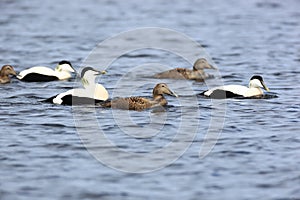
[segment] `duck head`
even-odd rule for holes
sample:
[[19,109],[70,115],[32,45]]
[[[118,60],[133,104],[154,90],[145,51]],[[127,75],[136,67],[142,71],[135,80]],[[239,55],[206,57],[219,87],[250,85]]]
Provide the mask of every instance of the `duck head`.
[[179,96],[170,89],[169,88],[167,85],[168,84],[162,83],[160,83],[156,85],[153,90],[153,95],[154,97],[160,95],[166,94],[172,96],[178,97]]
[[105,71],[99,71],[91,67],[85,67],[81,72],[81,79],[83,86],[88,86],[90,84],[94,84],[95,82],[96,77],[101,74],[105,74],[107,72]]
[[216,69],[215,67],[209,64],[205,58],[199,58],[201,59],[197,59],[193,66],[193,70],[197,70],[210,69]]
[[3,67],[2,65],[1,72],[1,76],[5,76],[12,75],[16,76],[17,74],[13,67],[10,65],[4,65]]
[[262,77],[258,75],[255,75],[251,77],[249,84],[249,88],[262,88],[266,90],[266,91],[270,91],[269,89],[264,82],[263,78]]
[[55,69],[55,71],[61,72],[62,71],[71,72],[75,72],[75,70],[72,66],[72,65],[69,61],[63,60],[59,62]]

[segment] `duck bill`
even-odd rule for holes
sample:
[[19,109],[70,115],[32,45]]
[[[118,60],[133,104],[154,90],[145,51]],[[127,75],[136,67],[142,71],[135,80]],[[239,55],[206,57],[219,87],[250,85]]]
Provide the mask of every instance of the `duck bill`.
[[70,72],[75,73],[77,71],[72,67],[70,71]]
[[261,82],[264,89],[268,92],[270,91],[270,90],[263,81]]
[[102,71],[95,70],[96,74],[95,72],[95,75],[103,75],[107,73],[108,72],[104,70]]
[[98,72],[101,74],[107,74],[107,71],[105,70],[101,71]]
[[16,71],[12,71],[11,75],[17,76],[17,72]]
[[94,75],[97,75],[95,76],[100,75],[101,75],[101,72],[99,71],[95,71]]
[[169,95],[171,96],[178,97],[178,95],[176,93],[169,89]]
[[207,69],[212,69],[217,70],[217,68],[209,64],[207,67]]
[[72,65],[70,65],[71,69],[72,74],[73,73],[76,73],[75,67],[74,69]]

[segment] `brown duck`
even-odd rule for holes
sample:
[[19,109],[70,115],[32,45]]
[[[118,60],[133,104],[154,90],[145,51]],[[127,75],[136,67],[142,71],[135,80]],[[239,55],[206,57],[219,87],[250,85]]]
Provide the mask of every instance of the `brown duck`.
[[131,110],[138,110],[138,111],[159,106],[166,106],[167,104],[167,100],[165,99],[163,95],[165,94],[173,96],[178,97],[173,91],[168,88],[167,84],[163,83],[159,83],[154,87],[153,92],[153,99],[149,99],[144,97],[130,97],[113,99],[113,100],[105,102],[99,104],[103,107],[108,107],[120,109]]
[[204,69],[216,69],[216,68],[209,64],[206,59],[202,58],[201,59],[197,59],[193,66],[193,70],[188,69],[184,68],[177,68],[163,72],[155,74],[154,77],[156,78],[160,78],[179,79],[185,79],[192,80],[203,81],[208,78],[212,78],[213,76],[214,75],[210,75],[204,72]]
[[13,75],[15,76],[17,75],[14,69],[11,65],[6,65],[2,66],[0,73],[0,83],[3,84],[8,83],[10,82],[10,78],[9,75]]

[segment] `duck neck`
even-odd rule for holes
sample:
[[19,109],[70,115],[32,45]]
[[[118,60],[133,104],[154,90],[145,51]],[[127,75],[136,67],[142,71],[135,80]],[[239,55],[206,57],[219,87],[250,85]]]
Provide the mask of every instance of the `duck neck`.
[[9,76],[2,71],[0,71],[0,77],[7,77]]
[[5,83],[10,82],[10,79],[8,75],[3,73],[0,73],[0,83]]
[[83,87],[87,89],[90,88],[94,88],[96,84],[95,81],[96,77],[94,76],[87,76],[89,77],[84,76],[81,80]]
[[254,90],[259,94],[263,94],[263,90],[259,87],[255,87],[250,89]]
[[96,83],[94,82],[90,82],[89,80],[83,79],[81,80],[84,88],[86,89],[90,89],[95,87]]
[[250,97],[263,95],[263,91],[259,88],[250,88],[244,96],[245,97]]
[[162,94],[158,95],[155,95],[153,98],[154,104],[158,104],[162,106],[164,106],[168,104],[167,100],[165,98]]
[[190,73],[190,78],[193,79],[202,79],[206,78],[206,73],[202,70],[193,69],[192,73]]
[[163,95],[161,94],[153,94],[153,100],[158,101],[162,99],[165,99]]

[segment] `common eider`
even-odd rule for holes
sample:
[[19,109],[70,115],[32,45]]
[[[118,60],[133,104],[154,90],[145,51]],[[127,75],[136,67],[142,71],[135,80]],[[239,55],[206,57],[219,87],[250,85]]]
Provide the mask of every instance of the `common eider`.
[[159,83],[154,87],[153,92],[153,99],[149,99],[144,97],[139,97],[133,96],[135,97],[118,98],[99,104],[103,107],[108,107],[120,109],[131,110],[135,110],[140,111],[145,109],[150,108],[161,106],[166,106],[168,102],[167,101],[163,95],[166,94],[172,96],[179,97],[171,90],[170,90],[166,83]]
[[213,75],[210,75],[204,72],[204,69],[216,69],[216,68],[209,64],[205,58],[200,58],[202,59],[197,59],[193,66],[193,70],[188,69],[184,68],[177,68],[163,72],[155,74],[154,77],[157,78],[179,79],[186,79],[190,80],[203,81],[208,78],[213,78]]
[[1,84],[10,83],[11,80],[10,79],[9,75],[13,75],[16,76],[17,74],[14,69],[11,65],[6,65],[2,66],[0,73],[0,82]]
[[60,80],[66,80],[72,77],[71,73],[75,72],[75,71],[70,62],[65,60],[59,62],[58,65],[57,65],[54,70],[50,68],[42,66],[38,66],[27,69],[20,72],[17,76],[18,79],[22,81],[29,82],[46,82]]
[[84,88],[78,88],[72,89],[54,96],[48,99],[44,100],[44,102],[55,103],[53,104],[70,105],[79,105],[88,104],[93,105],[100,102],[104,101],[108,99],[109,95],[107,91],[101,84],[95,83],[95,80],[98,75],[103,74],[106,72],[104,71],[100,72],[90,67],[87,67],[82,70],[81,75],[81,81],[83,85]]
[[251,97],[260,96],[264,94],[263,90],[261,88],[265,89],[266,91],[270,91],[268,87],[265,84],[262,77],[258,75],[254,75],[250,80],[249,85],[249,87],[244,86],[240,85],[227,85],[213,88],[203,92],[203,95],[208,97],[220,99],[225,98],[244,97]]

